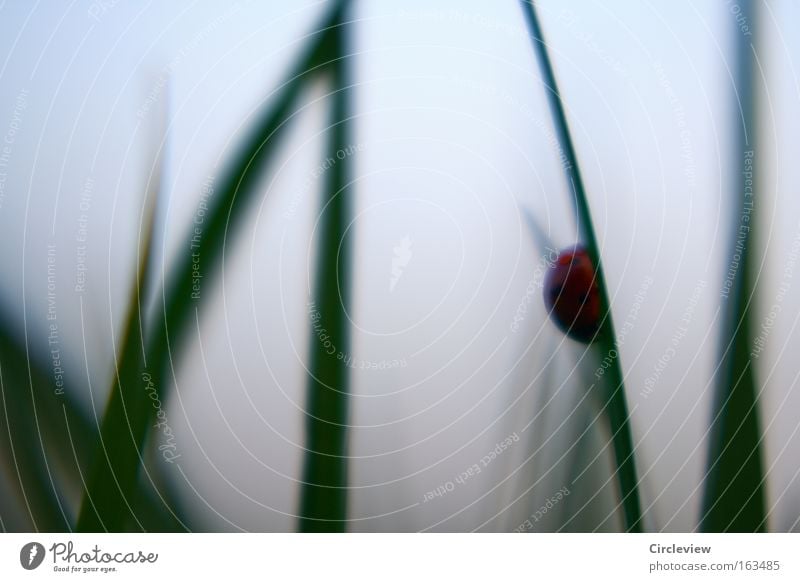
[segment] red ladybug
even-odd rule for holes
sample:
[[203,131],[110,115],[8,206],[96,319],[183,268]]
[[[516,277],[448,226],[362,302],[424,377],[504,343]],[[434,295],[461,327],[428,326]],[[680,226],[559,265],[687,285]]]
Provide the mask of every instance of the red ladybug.
[[600,329],[601,317],[601,306],[595,271],[591,260],[585,248],[580,245],[560,252],[555,262],[547,272],[544,283],[544,302],[551,316],[558,327],[573,339],[589,344]]

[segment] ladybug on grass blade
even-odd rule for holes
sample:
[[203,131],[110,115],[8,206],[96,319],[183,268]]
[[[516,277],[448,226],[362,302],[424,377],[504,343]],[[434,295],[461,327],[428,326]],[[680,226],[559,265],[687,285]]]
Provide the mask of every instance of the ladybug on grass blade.
[[601,304],[594,266],[585,248],[579,245],[561,251],[556,260],[548,271],[544,283],[544,302],[551,316],[559,328],[571,338],[586,343],[591,343],[600,328],[601,316]]

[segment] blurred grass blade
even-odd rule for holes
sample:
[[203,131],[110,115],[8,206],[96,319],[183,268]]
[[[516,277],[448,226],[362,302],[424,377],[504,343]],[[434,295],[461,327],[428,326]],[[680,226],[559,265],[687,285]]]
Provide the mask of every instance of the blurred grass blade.
[[[615,349],[615,335],[603,269],[588,202],[563,105],[535,7],[531,0],[520,0],[532,38],[535,53],[542,75],[559,145],[566,160],[565,169],[575,205],[578,231],[583,237],[587,251],[595,266],[597,282],[601,299],[601,309],[605,314],[600,331],[594,343],[600,353],[606,354]],[[614,358],[612,365],[607,369],[605,389],[601,399],[607,407],[615,458],[626,530],[633,532],[641,531],[642,527],[637,475],[634,456],[633,444],[622,373],[619,358]]]
[[[276,92],[273,105],[259,118],[251,122],[253,128],[211,197],[199,239],[194,238],[194,224],[190,230],[193,252],[199,259],[203,280],[210,283],[210,276],[216,269],[223,254],[228,233],[235,232],[249,205],[258,194],[259,179],[268,163],[277,151],[281,136],[297,109],[297,101],[304,86],[326,68],[331,51],[332,23],[338,22],[343,2],[335,3],[318,28],[309,35],[306,48],[287,80]],[[90,488],[103,505],[97,512],[87,500],[82,516],[82,529],[119,529],[131,512],[126,503],[118,504],[122,500],[136,498],[137,477],[141,464],[140,452],[153,411],[147,392],[140,386],[131,392],[135,400],[112,402],[103,425],[103,441],[113,447],[113,453],[106,456],[106,468],[98,470]],[[177,259],[171,280],[165,282],[165,288],[157,309],[152,332],[144,335],[146,366],[135,371],[136,379],[140,381],[139,372],[147,372],[159,399],[165,403],[167,396],[167,387],[173,383],[175,360],[181,353],[181,347],[188,327],[201,301],[193,299],[193,274],[196,264],[190,252]],[[135,374],[132,356],[130,362],[121,362],[125,373]],[[112,468],[115,478],[105,481],[105,487],[113,490],[109,493],[103,493],[103,476],[109,479]],[[129,333],[140,333],[129,326]]]
[[76,391],[71,385],[56,386],[49,361],[44,361],[29,352],[23,334],[12,331],[14,327],[7,315],[3,312],[0,316],[0,390],[3,410],[0,419],[0,450],[13,486],[25,506],[33,528],[37,531],[70,531],[73,519],[61,492],[79,487],[81,473],[88,465],[88,452],[95,433],[88,418],[73,400]]
[[[350,251],[345,236],[350,219],[349,156],[340,157],[339,152],[346,152],[352,144],[350,140],[350,67],[345,49],[349,30],[341,19],[333,33],[333,60],[330,67],[332,86],[328,155],[337,162],[327,171],[321,209],[321,231],[319,235],[313,307],[319,318],[315,324],[326,330],[344,353],[348,351],[347,309],[350,293]],[[306,410],[306,448],[299,523],[300,531],[343,531],[346,527],[347,473],[348,368],[345,361],[329,354],[313,332],[310,338],[310,370]]]
[[54,479],[45,449],[39,442],[40,435],[33,411],[36,407],[34,391],[26,389],[27,381],[18,374],[13,374],[15,363],[25,360],[14,360],[3,336],[0,340],[0,389],[2,393],[3,416],[0,422],[0,450],[9,475],[13,476],[10,482],[25,508],[34,530],[52,532],[69,530],[71,520],[67,515],[64,502],[58,493],[59,489]]
[[184,533],[190,530],[181,517],[174,509],[178,505],[174,503],[175,495],[169,484],[158,488],[154,487],[139,487],[135,491],[131,502],[133,511],[144,532],[175,533]]
[[[765,530],[767,521],[761,441],[757,401],[758,392],[750,349],[757,266],[753,253],[753,190],[746,182],[754,179],[737,170],[735,181],[735,213],[730,268],[726,284],[730,285],[727,297],[723,299],[723,332],[712,423],[701,527],[705,532],[756,532]],[[738,104],[736,123],[735,167],[754,170],[756,126],[755,119],[755,36],[743,36],[737,28],[735,36],[737,58],[735,87]],[[742,16],[757,35],[753,0],[744,0],[740,3]],[[733,264],[735,254],[742,255],[738,265]]]
[[[119,355],[115,362],[114,379],[97,440],[93,444],[95,451],[77,524],[79,532],[121,531],[126,523],[132,520],[139,530],[143,530],[133,500],[142,498],[136,492],[138,461],[142,452],[128,426],[128,419],[146,414],[152,403],[145,388],[146,383],[142,377],[144,355],[142,306],[147,304],[145,295],[149,285],[149,277],[152,271],[151,262],[154,232],[155,212],[159,195],[163,190],[163,164],[165,147],[162,147],[158,160],[158,166],[151,176],[152,189],[146,197],[138,253],[139,261],[128,296],[130,300]],[[137,463],[130,463],[130,456],[135,454]]]
[[551,252],[559,252],[555,247],[555,244],[538,222],[530,210],[522,207],[521,211],[524,216],[526,225],[530,234],[535,247],[538,253],[542,256]]

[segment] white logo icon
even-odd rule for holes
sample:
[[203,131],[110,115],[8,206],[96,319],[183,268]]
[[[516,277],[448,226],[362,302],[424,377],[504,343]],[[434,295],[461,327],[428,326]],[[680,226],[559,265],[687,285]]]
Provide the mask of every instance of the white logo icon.
[[405,235],[397,246],[393,246],[394,254],[391,264],[390,293],[394,290],[403,273],[403,268],[407,266],[413,255],[411,250],[412,242],[409,236]]

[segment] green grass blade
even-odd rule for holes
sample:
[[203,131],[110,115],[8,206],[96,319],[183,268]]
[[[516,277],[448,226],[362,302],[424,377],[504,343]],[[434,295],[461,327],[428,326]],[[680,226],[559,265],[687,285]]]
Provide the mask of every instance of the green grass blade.
[[[566,160],[565,169],[573,195],[578,225],[578,232],[582,234],[587,251],[595,266],[597,282],[600,293],[602,309],[606,315],[595,343],[598,350],[604,354],[616,348],[614,327],[611,315],[609,298],[587,196],[585,191],[562,100],[557,84],[535,7],[531,0],[521,0],[538,63],[542,74],[559,145]],[[606,372],[605,392],[600,398],[606,401],[621,497],[627,531],[637,532],[642,530],[641,513],[632,437],[622,374],[619,358],[615,358]]]
[[155,216],[158,195],[162,184],[163,152],[153,182],[156,188],[147,195],[139,253],[139,261],[129,294],[130,300],[119,356],[115,363],[115,376],[97,440],[94,444],[95,451],[77,523],[77,530],[83,532],[120,531],[127,522],[132,521],[142,530],[133,500],[141,497],[136,495],[138,463],[129,463],[131,454],[139,461],[142,452],[128,425],[128,419],[147,414],[147,408],[153,408],[142,377],[144,354],[142,305],[147,303],[144,295],[152,269],[151,264]]
[[0,457],[7,466],[8,475],[15,475],[13,486],[25,506],[32,527],[38,531],[70,531],[73,518],[62,493],[70,488],[78,490],[82,487],[82,476],[89,464],[89,453],[96,434],[94,425],[75,400],[76,390],[67,377],[63,377],[63,385],[57,387],[52,369],[52,362],[30,351],[24,334],[16,331],[7,313],[3,311],[0,315],[0,401],[2,405],[0,416]]
[[[306,411],[306,446],[299,526],[301,531],[342,531],[346,529],[347,470],[348,369],[344,361],[328,353],[313,332],[310,341],[310,370]],[[336,153],[350,147],[350,78],[346,47],[348,28],[340,20],[334,34],[334,53],[338,58],[331,63],[330,71],[333,86],[328,155],[337,161],[326,173],[315,280],[314,308],[319,317],[316,324],[325,329],[346,354],[348,348],[347,308],[349,301],[350,252],[344,236],[350,220],[349,155],[340,160]]]
[[[70,386],[56,386],[52,372],[48,365],[29,352],[19,334],[15,334],[9,321],[4,315],[0,324],[0,392],[2,396],[2,415],[0,419],[0,449],[10,475],[14,475],[13,485],[25,505],[31,524],[36,531],[67,531],[71,529],[72,517],[61,492],[66,481],[76,486],[80,481],[80,472],[86,468],[88,459],[84,452],[88,450],[93,432],[88,419],[72,399],[75,392]],[[73,453],[73,444],[78,457]]]
[[[702,530],[708,532],[756,532],[766,530],[765,476],[763,466],[757,399],[758,392],[750,343],[752,339],[756,273],[752,244],[754,240],[753,190],[747,188],[746,179],[753,179],[737,171],[735,199],[737,206],[731,258],[741,249],[741,259],[732,277],[728,294],[723,300],[723,331],[711,430],[711,436],[701,522]],[[742,162],[755,157],[755,37],[736,34],[737,54],[736,90],[739,107],[737,114],[738,137],[735,147],[736,160]],[[740,2],[743,16],[754,31],[754,3],[750,0]]]
[[[259,179],[268,163],[278,150],[281,136],[295,112],[301,91],[308,82],[325,69],[330,60],[332,35],[331,23],[338,22],[343,2],[335,4],[316,31],[310,35],[306,49],[286,81],[277,91],[273,106],[252,123],[253,128],[211,198],[199,240],[194,240],[193,252],[199,255],[203,280],[209,282],[221,259],[228,234],[235,232],[249,205],[258,194]],[[100,469],[89,491],[97,491],[104,508],[94,512],[90,502],[86,503],[82,526],[88,530],[104,526],[110,530],[118,530],[131,513],[126,503],[114,505],[113,500],[136,499],[137,476],[141,465],[140,453],[153,412],[147,393],[139,386],[131,395],[136,401],[111,403],[103,423],[103,440],[113,446],[113,453],[107,456],[106,466],[110,466],[118,477],[105,483],[113,491],[107,495],[101,492],[102,475],[109,476],[109,470]],[[158,396],[163,403],[166,399],[168,386],[173,384],[175,361],[181,353],[182,340],[202,300],[193,300],[193,256],[187,251],[172,269],[174,275],[165,285],[152,331],[145,336],[146,357],[144,369],[150,375]],[[131,363],[121,362],[127,373],[135,369],[132,356]],[[188,238],[192,239],[195,233],[193,224]],[[99,522],[98,513],[103,516],[104,525]],[[130,333],[139,333],[129,326]]]

